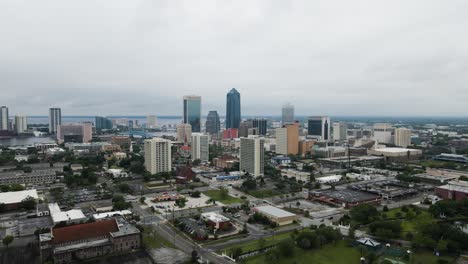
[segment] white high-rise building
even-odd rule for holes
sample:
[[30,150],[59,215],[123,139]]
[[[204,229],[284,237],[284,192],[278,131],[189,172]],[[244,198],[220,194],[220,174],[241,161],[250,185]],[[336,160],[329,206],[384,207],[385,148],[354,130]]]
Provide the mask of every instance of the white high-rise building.
[[406,128],[396,128],[395,130],[394,137],[395,145],[397,146],[406,148],[407,146],[411,145],[411,130]]
[[9,117],[8,108],[6,106],[2,106],[1,108],[0,106],[0,130],[9,130]]
[[344,140],[346,140],[347,136],[347,125],[344,123],[339,122],[337,123],[333,123],[333,139],[337,141]]
[[16,115],[15,118],[15,129],[16,133],[25,133],[23,132],[27,131],[27,117],[23,115]]
[[51,134],[55,134],[57,131],[57,127],[62,124],[61,115],[61,109],[59,108],[50,108],[49,111],[49,133]]
[[192,149],[192,160],[196,160],[198,159],[202,161],[203,162],[207,162],[209,159],[209,139],[207,135],[203,135],[202,133],[193,133],[192,136],[191,151]]
[[148,115],[147,118],[147,128],[151,128],[150,129],[158,127],[157,126],[157,116],[153,115]]
[[178,124],[177,127],[177,141],[180,142],[184,143],[186,145],[191,143],[192,132],[192,128],[190,124],[186,123],[188,124]]
[[393,128],[391,124],[387,123],[375,123],[373,126],[373,139],[379,143],[389,144],[393,143],[392,140],[392,136]]
[[288,124],[292,124],[294,121],[294,106],[288,103],[288,104],[283,105],[282,110],[282,123],[283,125]]
[[264,139],[257,136],[250,136],[247,138],[241,138],[240,149],[240,170],[247,172],[254,177],[263,176],[264,172]]
[[171,148],[172,144],[170,140],[159,138],[154,138],[152,139],[148,139],[144,141],[145,165],[146,170],[152,174],[156,174],[162,172],[169,172],[172,170],[171,153]]

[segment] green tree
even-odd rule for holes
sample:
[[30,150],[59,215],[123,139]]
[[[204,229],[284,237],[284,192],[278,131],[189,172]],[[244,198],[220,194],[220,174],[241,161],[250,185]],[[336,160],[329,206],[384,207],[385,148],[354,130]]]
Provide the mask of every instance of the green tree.
[[350,210],[350,217],[357,222],[362,224],[366,224],[370,222],[377,216],[378,216],[378,212],[376,208],[373,206],[369,204],[361,204],[354,207]]
[[13,236],[7,235],[9,236],[5,236],[2,241],[3,244],[7,247],[13,242],[14,238]]
[[27,210],[31,210],[35,209],[36,205],[36,200],[32,197],[29,196],[27,197],[21,201],[21,207]]

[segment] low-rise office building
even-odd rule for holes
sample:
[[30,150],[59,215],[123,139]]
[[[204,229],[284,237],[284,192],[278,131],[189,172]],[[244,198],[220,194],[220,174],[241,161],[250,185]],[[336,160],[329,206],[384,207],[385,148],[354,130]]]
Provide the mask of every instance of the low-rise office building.
[[38,185],[47,185],[53,183],[57,180],[57,172],[63,171],[63,168],[57,168],[48,168],[34,169],[32,172],[28,173],[21,171],[12,171],[0,172],[0,185],[22,184],[35,186]]

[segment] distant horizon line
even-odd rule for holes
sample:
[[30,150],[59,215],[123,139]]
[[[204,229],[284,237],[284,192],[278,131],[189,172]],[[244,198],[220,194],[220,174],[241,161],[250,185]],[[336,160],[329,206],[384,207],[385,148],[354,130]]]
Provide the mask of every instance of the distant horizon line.
[[[468,116],[454,115],[415,115],[411,116],[397,115],[295,115],[295,117],[306,118],[304,117],[319,116],[327,116],[333,118],[393,118],[391,119],[400,118],[468,118]],[[182,118],[182,115],[62,115],[62,117],[73,118],[84,118],[82,117],[91,118],[99,117],[118,118],[127,118],[131,117],[136,118],[145,118],[148,116],[155,116],[158,118]],[[255,118],[256,117],[270,117],[281,118],[281,115],[245,115],[241,117]],[[25,115],[29,118],[48,118],[48,115]],[[207,117],[207,115],[202,115],[202,117]],[[225,115],[220,115],[220,117],[225,117]]]

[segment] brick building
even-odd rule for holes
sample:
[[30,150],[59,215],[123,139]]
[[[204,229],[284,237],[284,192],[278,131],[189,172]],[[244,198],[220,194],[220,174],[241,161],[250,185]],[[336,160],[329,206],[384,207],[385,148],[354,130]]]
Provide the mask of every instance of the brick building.
[[114,254],[121,254],[133,251],[140,247],[140,231],[135,227],[131,225],[122,217],[106,220],[58,228],[52,228],[50,233],[40,234],[40,241],[41,257],[43,261],[51,259],[57,264],[79,262],[86,259],[99,257]]
[[449,200],[453,200],[460,201],[458,200],[468,199],[468,182],[464,181],[452,181],[448,183],[448,184],[436,187],[435,189],[435,193],[440,197],[443,199]]

